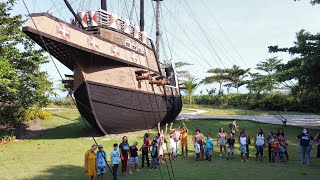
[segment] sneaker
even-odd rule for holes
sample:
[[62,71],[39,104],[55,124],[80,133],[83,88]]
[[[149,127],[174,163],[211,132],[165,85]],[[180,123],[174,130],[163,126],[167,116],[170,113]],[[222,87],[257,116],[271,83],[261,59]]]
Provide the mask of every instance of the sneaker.
[[249,162],[248,158],[246,161]]
[[157,170],[157,167],[156,167],[152,170]]
[[222,154],[220,154],[220,157],[222,157]]
[[241,161],[242,162],[243,162],[242,158]]
[[130,170],[129,174],[133,174]]
[[145,170],[143,169],[145,168],[141,168],[141,171]]
[[227,160],[229,160],[228,156],[226,159]]
[[305,163],[301,161],[300,164],[304,164]]
[[139,172],[141,170],[137,169],[135,170]]

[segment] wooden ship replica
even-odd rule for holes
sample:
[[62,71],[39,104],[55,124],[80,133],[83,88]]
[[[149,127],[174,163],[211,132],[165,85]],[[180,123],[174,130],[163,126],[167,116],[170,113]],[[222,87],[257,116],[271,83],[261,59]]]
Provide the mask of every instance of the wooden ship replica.
[[[121,133],[152,128],[159,122],[163,124],[174,120],[181,111],[182,103],[178,81],[174,69],[174,64],[168,64],[161,69],[159,59],[159,22],[157,25],[157,38],[155,46],[144,30],[144,0],[140,0],[140,26],[132,26],[128,20],[118,18],[116,14],[107,12],[106,0],[101,0],[101,9],[94,11],[79,12],[75,13],[68,1],[64,0],[74,17],[70,24],[47,13],[38,13],[32,14],[23,31],[38,44],[72,71],[74,75],[68,75],[69,79],[63,81],[66,87],[70,88],[73,92],[79,112],[92,126],[102,133]],[[156,19],[159,21],[159,12],[160,0],[155,0],[157,5]]]

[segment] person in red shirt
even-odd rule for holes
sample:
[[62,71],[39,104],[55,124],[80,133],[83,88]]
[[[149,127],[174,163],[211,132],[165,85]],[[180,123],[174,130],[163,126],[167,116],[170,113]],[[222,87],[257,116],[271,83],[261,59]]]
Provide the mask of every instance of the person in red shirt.
[[140,147],[140,151],[142,151],[142,163],[141,170],[143,170],[144,166],[144,161],[146,157],[147,167],[150,168],[149,158],[148,156],[149,148],[151,143],[149,138],[149,134],[147,133],[145,133],[143,143],[141,149]]
[[275,164],[279,164],[280,158],[280,150],[279,146],[280,146],[278,139],[277,140],[276,136],[273,137],[275,138],[273,142],[272,141],[272,146],[273,156]]

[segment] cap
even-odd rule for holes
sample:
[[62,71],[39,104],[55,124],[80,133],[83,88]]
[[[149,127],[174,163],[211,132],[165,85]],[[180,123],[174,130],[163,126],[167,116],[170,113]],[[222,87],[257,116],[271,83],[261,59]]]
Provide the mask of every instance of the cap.
[[102,145],[98,145],[98,148],[103,148],[103,146]]

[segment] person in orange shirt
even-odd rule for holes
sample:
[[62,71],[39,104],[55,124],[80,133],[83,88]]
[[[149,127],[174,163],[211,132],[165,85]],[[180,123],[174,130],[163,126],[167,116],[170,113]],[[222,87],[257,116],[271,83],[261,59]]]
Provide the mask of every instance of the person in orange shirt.
[[187,127],[183,122],[183,128],[181,132],[181,143],[182,155],[184,155],[184,146],[186,151],[185,157],[186,156],[188,155],[188,146],[187,139],[188,131]]
[[278,139],[277,140],[276,136],[274,136],[275,140],[274,138],[274,142],[273,140],[271,147],[272,145],[273,156],[275,164],[279,164],[280,158],[280,147],[279,147],[280,145]]

